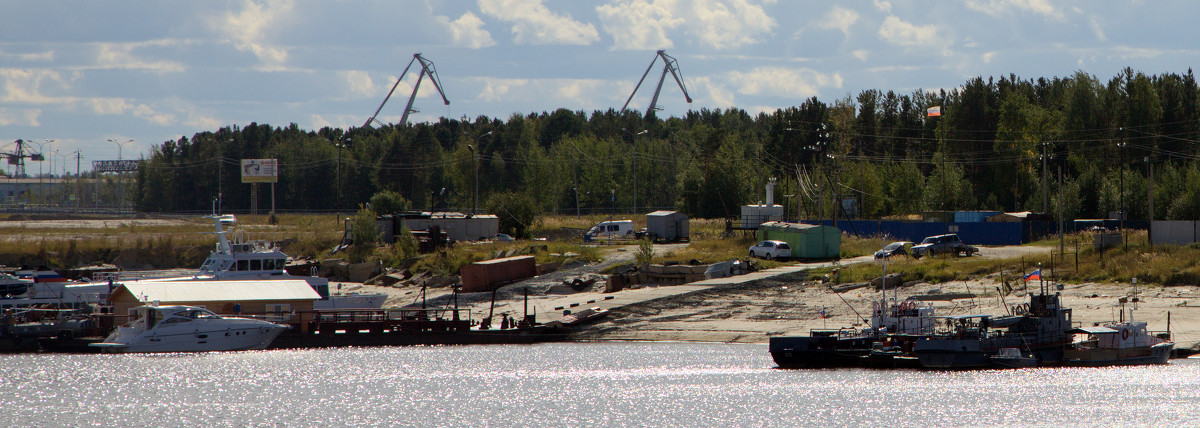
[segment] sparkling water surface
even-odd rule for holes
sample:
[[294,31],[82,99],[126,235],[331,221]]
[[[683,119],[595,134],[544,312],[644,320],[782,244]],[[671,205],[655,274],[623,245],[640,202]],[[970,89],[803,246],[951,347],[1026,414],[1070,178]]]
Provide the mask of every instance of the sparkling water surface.
[[1056,426],[1144,426],[1164,424],[1200,425],[1200,360],[1173,360],[1166,366],[1107,368],[1054,368],[949,372],[909,370],[777,370],[764,345],[669,343],[563,343],[559,344],[433,347],[395,347],[146,355],[21,354],[0,356],[0,426],[473,426]]

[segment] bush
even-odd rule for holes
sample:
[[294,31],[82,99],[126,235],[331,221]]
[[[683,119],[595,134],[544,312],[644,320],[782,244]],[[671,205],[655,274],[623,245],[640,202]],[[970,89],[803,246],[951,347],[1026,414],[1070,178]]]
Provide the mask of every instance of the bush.
[[373,195],[369,200],[370,207],[375,213],[382,214],[392,214],[409,210],[411,206],[411,202],[406,199],[400,194],[396,192],[388,190],[384,190]]
[[528,195],[510,192],[506,192],[492,195],[487,201],[486,206],[488,211],[498,216],[499,220],[499,228],[501,233],[506,233],[518,238],[528,238],[528,230],[539,213],[538,205],[534,199]]
[[653,242],[649,239],[642,239],[639,243],[639,247],[637,252],[635,255],[636,260],[639,265],[646,265],[651,263],[654,257]]

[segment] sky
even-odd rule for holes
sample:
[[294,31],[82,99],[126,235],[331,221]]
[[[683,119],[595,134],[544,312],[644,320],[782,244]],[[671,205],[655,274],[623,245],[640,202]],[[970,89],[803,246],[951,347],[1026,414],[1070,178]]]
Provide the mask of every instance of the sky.
[[900,93],[954,88],[975,76],[1066,77],[1080,70],[1106,81],[1126,67],[1149,74],[1184,73],[1200,61],[1200,32],[1193,30],[1200,4],[1192,1],[1089,1],[1011,0],[922,1],[632,0],[488,0],[466,1],[369,0],[53,1],[0,0],[0,152],[12,153],[17,138],[32,142],[48,159],[25,168],[74,172],[76,150],[86,172],[91,161],[138,158],[163,141],[253,122],[315,130],[327,126],[342,128],[363,126],[398,79],[403,79],[377,119],[388,124],[398,122],[419,75],[419,64],[400,76],[417,52],[433,63],[449,104],[445,106],[429,78],[422,80],[409,123],[449,118],[500,118],[564,108],[584,112],[621,108],[649,66],[653,70],[628,107],[645,112],[664,65],[654,54],[660,48],[675,59],[693,102],[688,105],[679,86],[668,76],[659,97],[660,117],[681,116],[690,110],[738,108],[755,113],[795,106],[811,96],[830,103],[872,88]]

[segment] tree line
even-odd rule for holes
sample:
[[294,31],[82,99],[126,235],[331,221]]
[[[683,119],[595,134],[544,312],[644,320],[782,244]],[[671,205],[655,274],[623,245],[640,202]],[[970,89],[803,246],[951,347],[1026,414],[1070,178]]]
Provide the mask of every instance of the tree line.
[[[513,115],[504,120],[483,116],[397,126],[310,130],[254,123],[205,132],[156,145],[138,171],[132,198],[139,210],[151,212],[206,212],[218,203],[224,211],[245,211],[251,207],[249,186],[241,182],[240,159],[274,158],[279,160],[278,209],[288,211],[353,210],[381,191],[398,192],[416,209],[468,211],[512,207],[512,200],[527,201],[536,212],[565,214],[606,212],[629,213],[673,208],[702,219],[737,216],[741,205],[763,201],[767,180],[777,178],[774,199],[796,218],[828,218],[853,203],[862,218],[883,218],[937,210],[1062,211],[1065,218],[1105,218],[1112,211],[1127,211],[1129,219],[1149,219],[1149,197],[1154,194],[1154,219],[1200,219],[1200,166],[1197,162],[1200,121],[1200,90],[1192,73],[1148,75],[1127,68],[1106,81],[1081,71],[1067,77],[1025,79],[1014,76],[969,79],[956,89],[906,93],[872,90],[826,102],[814,97],[788,108],[752,114],[742,109],[698,110],[663,119],[633,111],[556,111]],[[269,206],[269,193],[260,189],[260,207]],[[941,107],[941,116],[928,116],[929,107]]]

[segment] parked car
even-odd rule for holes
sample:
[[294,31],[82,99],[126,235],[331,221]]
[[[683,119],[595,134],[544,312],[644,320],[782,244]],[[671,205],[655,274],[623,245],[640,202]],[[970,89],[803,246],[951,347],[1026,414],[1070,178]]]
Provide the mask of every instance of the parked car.
[[976,247],[964,244],[956,234],[947,234],[927,237],[919,244],[914,246],[910,249],[911,255],[915,258],[920,258],[924,256],[931,256],[939,254],[953,254],[967,256],[971,256],[980,250]]
[[764,258],[770,260],[786,258],[791,258],[790,246],[785,241],[771,240],[764,240],[749,248],[749,256]]
[[907,256],[908,254],[906,247],[913,243],[909,241],[896,241],[898,242],[893,242],[883,247],[882,249],[875,252],[874,257],[876,260],[888,258],[895,256]]

